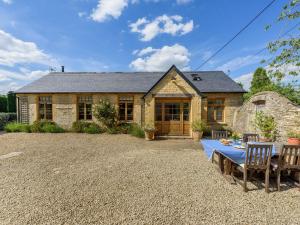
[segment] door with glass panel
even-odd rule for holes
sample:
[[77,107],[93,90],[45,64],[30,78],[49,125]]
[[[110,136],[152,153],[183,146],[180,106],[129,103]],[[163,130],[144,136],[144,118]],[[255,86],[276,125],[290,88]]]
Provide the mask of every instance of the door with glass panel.
[[190,129],[190,100],[172,100],[165,101],[161,100],[157,100],[155,108],[155,123],[158,135],[189,135]]

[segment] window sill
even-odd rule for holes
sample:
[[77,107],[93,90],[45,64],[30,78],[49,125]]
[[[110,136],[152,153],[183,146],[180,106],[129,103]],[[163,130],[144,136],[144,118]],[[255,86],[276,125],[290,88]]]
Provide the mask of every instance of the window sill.
[[43,122],[54,122],[52,118],[51,120],[49,119],[40,119],[36,120],[40,122],[42,121]]
[[217,122],[208,122],[208,125],[213,125],[217,124],[228,125],[226,124],[228,123],[224,122],[219,121],[221,122],[215,121]]
[[129,121],[123,120],[119,120],[120,123],[134,123],[134,121],[133,120]]

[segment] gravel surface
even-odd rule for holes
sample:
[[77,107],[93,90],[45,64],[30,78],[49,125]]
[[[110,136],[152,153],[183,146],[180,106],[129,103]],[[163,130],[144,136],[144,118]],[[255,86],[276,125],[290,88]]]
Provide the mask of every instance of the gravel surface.
[[24,153],[0,160],[0,224],[56,224],[159,224],[163,225],[172,224],[283,224],[300,224],[300,193],[297,188],[289,188],[279,193],[275,191],[267,195],[263,189],[256,189],[245,194],[240,185],[232,185],[224,179],[207,159],[199,146],[189,140],[162,140],[149,142],[125,135],[48,134],[2,134],[0,138],[0,156],[14,152]]

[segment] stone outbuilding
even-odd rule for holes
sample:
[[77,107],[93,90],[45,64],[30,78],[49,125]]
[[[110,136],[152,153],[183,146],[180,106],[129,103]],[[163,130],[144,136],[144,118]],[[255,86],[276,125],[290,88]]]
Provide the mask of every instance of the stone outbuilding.
[[261,92],[254,95],[239,108],[236,111],[234,115],[233,126],[233,130],[241,133],[245,133],[250,132],[259,133],[259,130],[255,127],[254,122],[255,116],[257,111],[263,111],[265,114],[273,116],[277,124],[277,130],[278,134],[277,141],[286,141],[288,132],[293,131],[300,131],[300,106],[293,103],[285,97],[275,92],[267,91],[265,92]]

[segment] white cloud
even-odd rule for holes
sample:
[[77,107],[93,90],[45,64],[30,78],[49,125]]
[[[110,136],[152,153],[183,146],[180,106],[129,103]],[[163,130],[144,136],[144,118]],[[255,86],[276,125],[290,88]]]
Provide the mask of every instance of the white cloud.
[[81,18],[86,16],[87,13],[85,12],[78,12],[78,16]]
[[22,87],[23,86],[18,84],[18,83],[11,81],[13,82],[3,82],[5,83],[0,82],[0,94],[6,94],[10,91],[14,91]]
[[263,58],[259,56],[247,55],[249,56],[239,57],[235,58],[216,68],[216,70],[228,71],[232,71],[230,72],[237,70],[246,66],[252,65],[259,62],[259,61],[263,59]]
[[[300,75],[296,76],[289,75],[289,72],[292,71],[299,69],[299,67],[297,67],[294,65],[286,65],[282,67],[279,70],[286,75],[282,81],[282,82],[286,83],[290,83],[294,81],[299,84],[300,80]],[[245,74],[242,75],[234,79],[237,83],[238,82],[242,83],[245,90],[249,90],[251,85],[251,82],[253,78],[254,70],[253,72]],[[266,70],[270,70],[270,67],[268,66],[265,67]]]
[[151,47],[146,48],[141,50],[135,53],[140,57],[131,62],[130,66],[133,70],[140,71],[165,71],[170,68],[174,63],[177,67],[182,70],[189,70],[188,64],[190,60],[190,53],[186,47],[176,44],[172,46],[165,46],[160,49],[155,49]]
[[46,65],[49,65],[50,62],[54,63],[54,59],[53,59],[48,55],[38,48],[36,44],[32,42],[26,42],[16,38],[10,34],[5,32],[2,30],[0,30],[0,65],[11,66],[22,63],[34,63]]
[[194,0],[176,0],[177,4],[182,5],[182,4],[186,4],[191,2]]
[[47,70],[35,70],[33,71],[26,68],[21,67],[18,72],[6,70],[4,69],[0,69],[0,82],[5,81],[12,81],[16,80],[21,81],[30,81],[35,80],[50,72]]
[[43,69],[42,70],[32,69],[30,68],[45,68],[45,66],[57,66],[58,62],[53,58],[49,55],[43,52],[35,43],[23,41],[4,31],[0,29],[0,93],[5,93],[8,91],[12,91],[17,89],[31,81],[35,80],[48,73],[48,71]]
[[140,40],[145,41],[149,41],[156,37],[157,35],[165,33],[165,34],[169,34],[174,36],[177,35],[184,35],[192,31],[194,27],[193,19],[185,23],[181,22],[183,21],[183,17],[178,15],[171,16],[164,15],[157,17],[151,21],[147,20],[147,18],[140,18],[135,22],[130,24],[129,27],[131,28],[131,32],[138,33],[142,36]]
[[99,22],[103,22],[111,18],[117,19],[118,18],[121,16],[122,12],[128,5],[129,0],[99,0],[97,7],[94,9],[91,15],[91,17],[94,21]]
[[28,82],[35,80],[49,73],[49,71],[45,70],[38,70],[32,71],[28,69],[24,68],[20,68],[20,70],[18,71],[11,71],[3,69],[0,69],[0,93],[4,94],[8,92],[9,91],[14,91],[18,89]]
[[157,51],[160,49],[155,49],[151,47],[147,47],[147,48],[140,50],[141,51],[137,50],[133,53],[137,55],[140,57],[141,57],[150,53],[152,53]]
[[[118,19],[122,14],[125,8],[129,6],[129,4],[137,4],[141,2],[141,0],[98,0],[98,2],[97,6],[93,9],[91,14],[90,17],[91,19],[97,22],[104,22],[112,18],[114,19]],[[176,3],[180,5],[189,3],[193,1],[194,0],[176,0]],[[152,2],[157,3],[161,1],[162,0],[143,0],[146,2]],[[190,26],[192,26],[191,22],[187,27],[186,29],[190,29]],[[12,1],[10,0],[1,0],[4,1]]]
[[249,90],[251,85],[251,83],[253,76],[253,72],[251,73],[244,74],[234,79],[235,81],[243,84],[243,88],[246,90]]
[[12,4],[14,2],[11,0],[2,0],[3,3],[8,4]]

